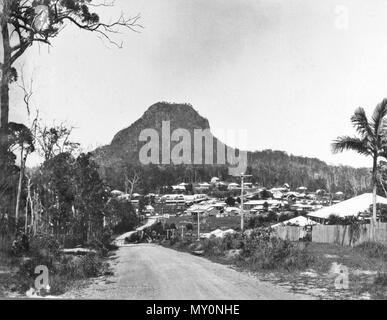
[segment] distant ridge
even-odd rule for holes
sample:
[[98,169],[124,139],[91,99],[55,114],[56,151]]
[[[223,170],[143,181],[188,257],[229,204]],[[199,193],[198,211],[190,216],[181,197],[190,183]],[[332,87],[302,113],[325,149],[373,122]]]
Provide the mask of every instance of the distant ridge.
[[[354,168],[347,166],[331,166],[318,159],[299,156],[289,155],[282,151],[264,150],[262,151],[248,152],[248,171],[254,175],[254,180],[263,185],[269,187],[280,185],[286,182],[296,187],[303,185],[312,188],[324,188],[332,191],[339,190],[355,194],[369,189],[371,176],[368,168]],[[161,135],[162,121],[170,121],[170,129],[172,133],[174,129],[183,128],[187,130],[193,135],[194,129],[210,129],[209,121],[203,117],[189,104],[182,104],[162,102],[158,102],[149,107],[140,118],[128,127],[119,131],[113,138],[110,144],[99,148],[93,152],[95,161],[99,164],[103,172],[110,169],[114,170],[125,165],[140,165],[139,158],[139,151],[146,142],[139,141],[140,132],[144,129],[149,128],[155,129]],[[215,147],[217,140],[214,136],[214,145]],[[215,160],[216,160],[216,151],[214,147]]]

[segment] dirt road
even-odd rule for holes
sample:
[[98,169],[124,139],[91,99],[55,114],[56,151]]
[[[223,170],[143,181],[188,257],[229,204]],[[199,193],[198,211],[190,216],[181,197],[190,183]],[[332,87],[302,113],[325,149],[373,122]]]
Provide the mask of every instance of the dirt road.
[[145,224],[135,229],[137,230],[133,231],[130,231],[119,236],[113,241],[113,245],[114,244],[118,246],[122,246],[125,245],[125,238],[130,238],[131,235],[139,231],[143,230],[148,227],[149,227],[158,221],[157,217],[150,217],[145,223]]
[[111,263],[115,275],[104,279],[97,279],[89,286],[83,289],[65,294],[62,298],[107,299],[170,299],[174,300],[185,299],[189,300],[206,299],[308,299],[312,297],[291,293],[282,288],[266,282],[262,282],[250,275],[236,271],[226,266],[212,262],[206,259],[152,244],[138,244],[120,247]]

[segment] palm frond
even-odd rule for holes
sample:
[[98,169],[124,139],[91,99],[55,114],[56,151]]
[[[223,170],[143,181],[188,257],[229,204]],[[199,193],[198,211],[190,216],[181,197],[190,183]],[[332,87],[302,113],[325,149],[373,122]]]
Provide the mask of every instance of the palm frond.
[[360,107],[356,109],[352,117],[351,116],[351,121],[357,132],[363,136],[368,136],[371,140],[374,136],[374,132],[372,129],[371,125],[368,120],[364,109]]
[[385,125],[386,127],[385,121],[384,121],[387,114],[387,99],[384,99],[382,102],[377,105],[373,113],[371,125],[373,129],[375,136],[377,136],[382,133],[381,131],[385,130]]
[[332,144],[332,151],[333,153],[337,153],[341,152],[345,150],[352,150],[358,152],[359,154],[366,155],[371,155],[372,153],[369,147],[366,139],[360,139],[355,137],[345,136],[339,136]]

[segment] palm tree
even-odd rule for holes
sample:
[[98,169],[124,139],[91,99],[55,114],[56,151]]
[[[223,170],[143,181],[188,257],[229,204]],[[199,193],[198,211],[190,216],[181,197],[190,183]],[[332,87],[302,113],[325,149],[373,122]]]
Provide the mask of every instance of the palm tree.
[[362,155],[371,156],[373,160],[372,175],[373,201],[373,222],[376,223],[376,201],[377,179],[377,174],[378,158],[384,155],[387,145],[387,138],[386,134],[387,124],[384,117],[387,115],[387,99],[385,99],[377,105],[372,115],[372,119],[368,120],[364,108],[359,107],[350,119],[358,134],[358,137],[342,136],[338,137],[332,144],[332,149],[334,153],[341,152],[345,150],[352,150],[357,152]]

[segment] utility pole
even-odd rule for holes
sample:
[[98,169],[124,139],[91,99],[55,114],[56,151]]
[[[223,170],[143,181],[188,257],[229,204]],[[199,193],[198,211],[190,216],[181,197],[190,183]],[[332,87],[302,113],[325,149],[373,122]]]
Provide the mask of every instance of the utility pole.
[[184,230],[185,226],[183,224],[181,227],[181,234],[183,240],[184,238]]
[[197,219],[198,223],[197,232],[198,237],[197,241],[200,241],[200,213],[198,209],[197,214]]
[[240,175],[241,179],[241,232],[245,231],[244,230],[244,197],[243,199],[244,191],[244,178],[246,177],[250,177],[253,175],[247,175],[243,173]]

